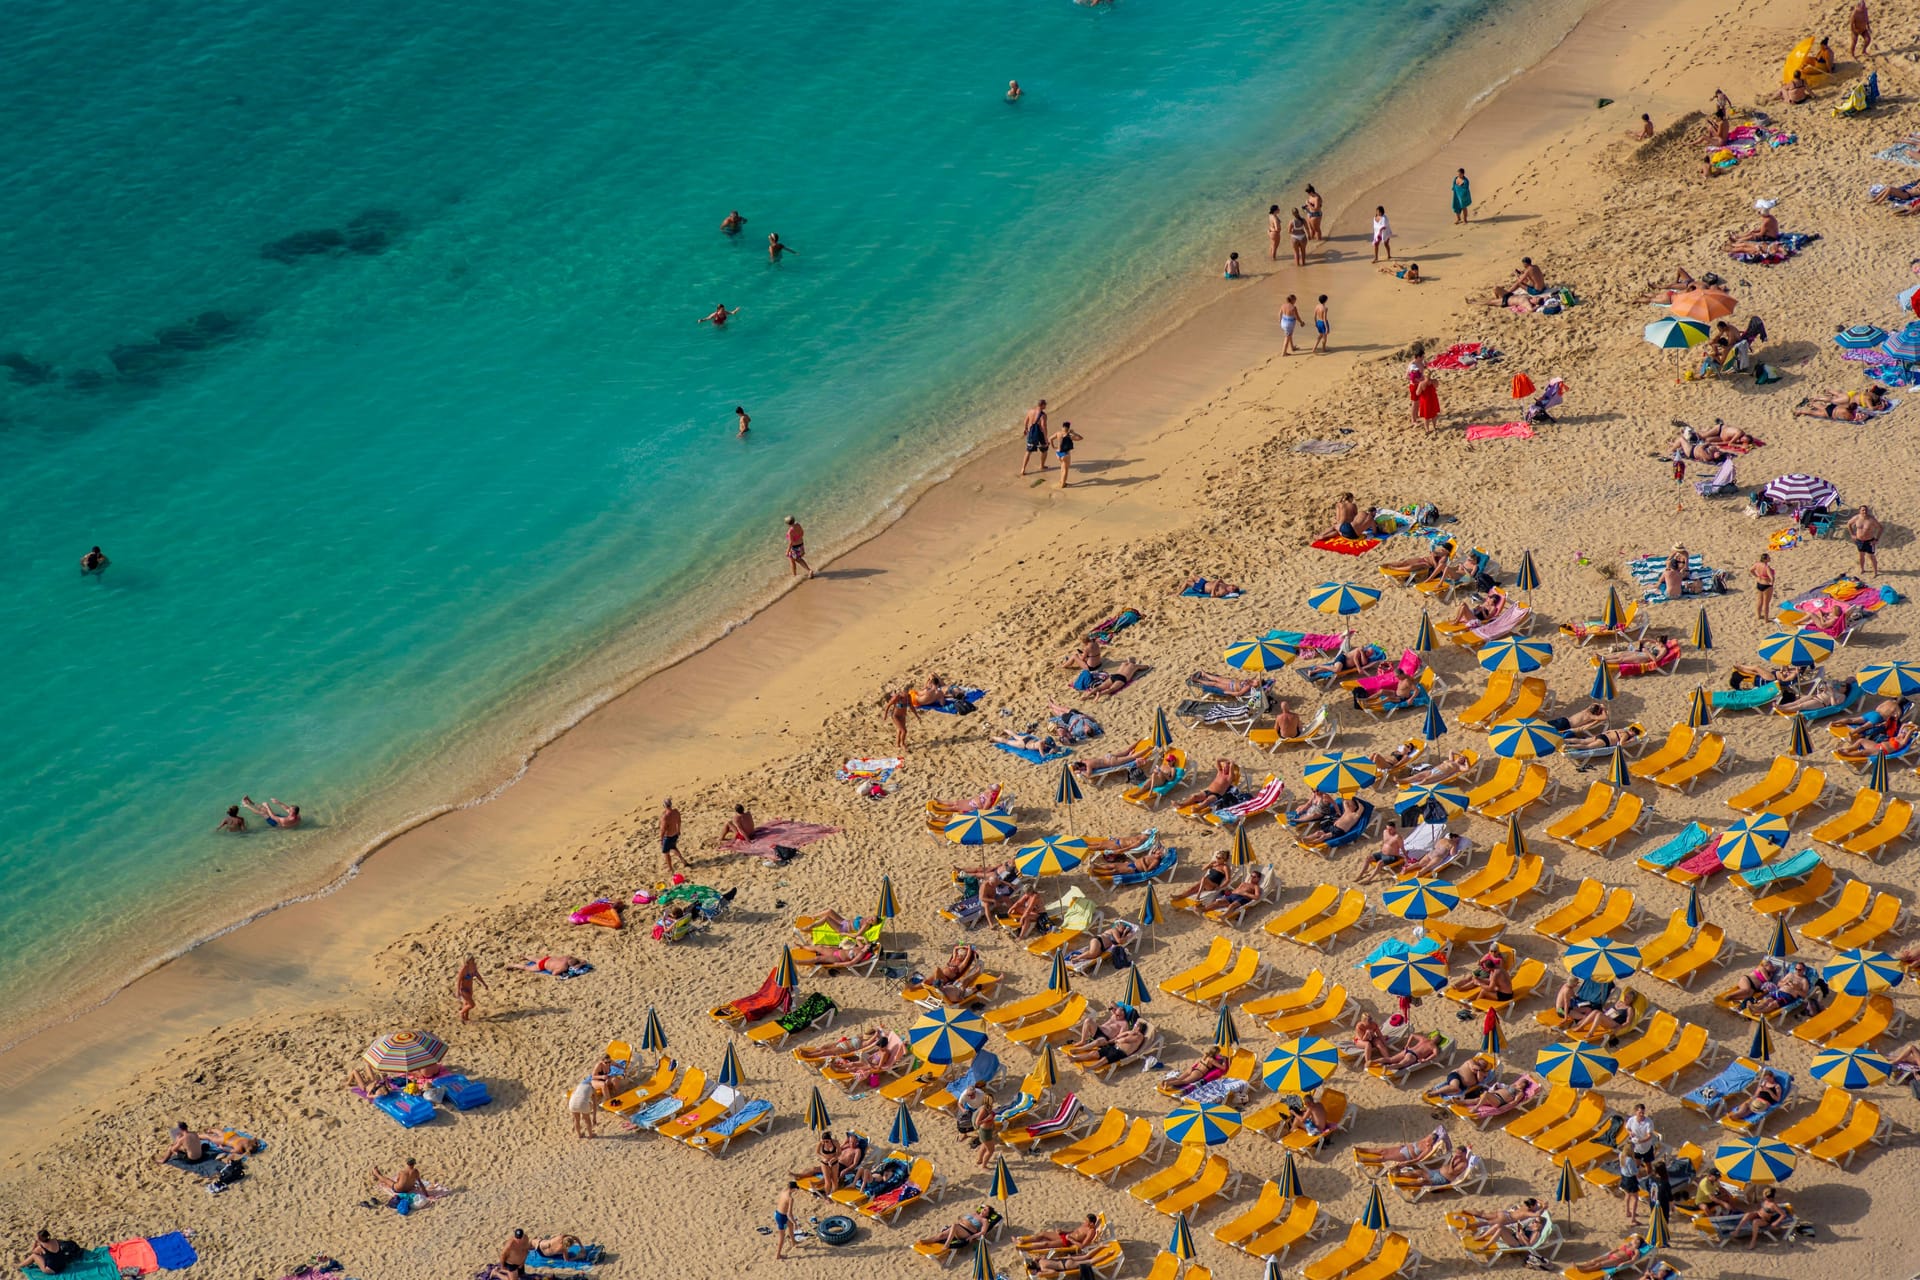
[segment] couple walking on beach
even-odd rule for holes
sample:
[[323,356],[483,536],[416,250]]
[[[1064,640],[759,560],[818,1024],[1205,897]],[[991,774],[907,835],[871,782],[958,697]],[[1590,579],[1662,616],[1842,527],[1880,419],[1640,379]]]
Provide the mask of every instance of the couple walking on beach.
[[1020,477],[1028,474],[1028,465],[1035,453],[1041,454],[1039,470],[1043,472],[1048,469],[1046,451],[1050,445],[1060,464],[1059,487],[1066,487],[1069,482],[1072,455],[1075,443],[1084,438],[1073,429],[1071,422],[1063,421],[1058,432],[1049,434],[1047,402],[1043,397],[1027,414],[1022,425],[1024,451]]

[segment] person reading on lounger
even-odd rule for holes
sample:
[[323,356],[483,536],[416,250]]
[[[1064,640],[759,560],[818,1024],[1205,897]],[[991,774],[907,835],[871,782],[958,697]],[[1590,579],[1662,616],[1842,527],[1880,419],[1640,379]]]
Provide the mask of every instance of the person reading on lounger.
[[1599,1007],[1583,1015],[1573,1022],[1569,1029],[1573,1034],[1605,1035],[1611,1044],[1614,1037],[1628,1026],[1633,1016],[1632,993],[1630,989],[1622,988]]
[[1224,1050],[1216,1045],[1209,1047],[1199,1059],[1182,1070],[1169,1074],[1163,1082],[1163,1087],[1172,1091],[1183,1092],[1197,1085],[1224,1076],[1230,1065],[1230,1059]]
[[1358,1163],[1382,1166],[1390,1172],[1401,1167],[1419,1164],[1439,1153],[1452,1151],[1453,1144],[1445,1126],[1439,1124],[1418,1142],[1383,1146],[1357,1146],[1353,1149]]
[[1024,1251],[1070,1251],[1087,1248],[1098,1240],[1101,1232],[1099,1215],[1090,1212],[1082,1223],[1069,1229],[1044,1232],[1018,1237],[1015,1243],[1016,1247]]
[[1776,709],[1782,713],[1791,714],[1825,709],[1844,705],[1851,692],[1851,680],[1836,681],[1823,675],[1814,678],[1801,696],[1792,700],[1779,703]]

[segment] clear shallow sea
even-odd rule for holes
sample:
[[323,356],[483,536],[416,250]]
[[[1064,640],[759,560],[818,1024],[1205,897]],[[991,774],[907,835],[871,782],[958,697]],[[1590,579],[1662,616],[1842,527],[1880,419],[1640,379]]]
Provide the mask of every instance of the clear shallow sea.
[[[468,797],[618,671],[606,654],[660,651],[761,594],[779,565],[779,516],[800,511],[817,549],[860,527],[924,473],[1013,421],[1038,386],[1098,356],[1183,278],[1215,271],[1226,244],[1255,260],[1274,184],[1346,133],[1492,0],[1388,0],[1369,6],[1286,0],[1129,0],[1094,9],[1059,0],[975,0],[965,5],[580,3],[557,5],[167,0],[128,9],[25,0],[11,8],[0,95],[11,143],[0,193],[0,352],[17,356],[0,375],[0,998],[0,1021],[41,1014],[81,981],[96,983],[335,867],[413,814]],[[310,830],[218,838],[214,823],[244,791],[302,802]],[[261,247],[312,230],[349,246],[275,260]],[[103,579],[82,580],[77,557],[99,542],[115,562]],[[694,322],[720,301],[743,310],[723,333]],[[775,268],[763,248],[772,230],[799,252]],[[732,438],[736,402],[755,416],[750,441]],[[731,207],[750,218],[737,240],[716,230]]]

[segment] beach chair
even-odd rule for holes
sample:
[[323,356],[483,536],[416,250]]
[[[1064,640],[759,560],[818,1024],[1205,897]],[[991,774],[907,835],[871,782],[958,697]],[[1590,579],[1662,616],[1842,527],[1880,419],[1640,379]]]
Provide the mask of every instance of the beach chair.
[[1236,951],[1236,944],[1231,938],[1215,935],[1204,958],[1196,965],[1162,980],[1158,989],[1168,994],[1178,995],[1187,990],[1206,984],[1226,971]]
[[1253,817],[1275,811],[1285,794],[1285,782],[1276,774],[1269,774],[1255,795],[1245,801],[1200,813],[1198,817],[1214,826],[1231,828]]
[[1607,627],[1601,619],[1593,619],[1578,623],[1562,623],[1558,632],[1576,641],[1579,646],[1583,647],[1597,640],[1638,643],[1647,629],[1650,619],[1645,617],[1638,601],[1633,601],[1626,604],[1621,613],[1621,626]]
[[1007,1028],[1017,1027],[1028,1021],[1050,1015],[1058,1009],[1065,998],[1064,993],[1049,990],[1039,992],[985,1011],[981,1016],[991,1025]]
[[1569,1265],[1561,1270],[1562,1280],[1614,1280],[1625,1277],[1629,1273],[1637,1274],[1650,1264],[1655,1251],[1651,1244],[1643,1242],[1636,1251],[1634,1257],[1621,1265],[1603,1270],[1592,1270],[1576,1265]]
[[1689,795],[1696,784],[1710,773],[1724,771],[1727,766],[1725,740],[1720,734],[1709,731],[1702,734],[1694,752],[1684,760],[1653,776],[1652,780],[1656,786]]
[[1822,902],[1831,893],[1835,875],[1834,870],[1823,862],[1816,861],[1803,876],[1793,880],[1781,876],[1773,882],[1776,886],[1767,893],[1755,898],[1750,905],[1759,914],[1769,917],[1780,915],[1791,917],[1793,912]]
[[1529,761],[1524,765],[1518,785],[1506,793],[1490,799],[1474,810],[1489,821],[1502,822],[1509,816],[1550,798],[1558,789],[1558,784],[1543,764]]
[[1664,744],[1659,748],[1646,754],[1629,766],[1629,775],[1637,779],[1650,778],[1680,763],[1687,758],[1694,748],[1695,731],[1684,724],[1676,724],[1671,728]]
[[745,1032],[745,1037],[749,1042],[764,1048],[782,1048],[791,1037],[810,1031],[830,1028],[837,1017],[838,1005],[822,993],[816,992],[794,1003],[789,1011]]
[[1819,852],[1809,848],[1733,876],[1732,881],[1754,894],[1778,884],[1801,879],[1813,872],[1822,862]]
[[1565,932],[1561,937],[1562,941],[1569,944],[1584,942],[1597,937],[1612,937],[1631,927],[1639,914],[1635,895],[1631,889],[1617,888],[1610,891],[1601,910],[1588,920],[1581,922]]
[[1526,634],[1531,631],[1532,611],[1528,606],[1508,603],[1494,619],[1482,625],[1450,633],[1442,632],[1451,643],[1475,651],[1485,643],[1517,634]]
[[1357,1222],[1350,1227],[1346,1239],[1333,1249],[1303,1267],[1301,1274],[1303,1280],[1340,1280],[1361,1265],[1372,1253],[1381,1234]]
[[1143,1203],[1151,1204],[1198,1177],[1209,1158],[1206,1146],[1195,1143],[1181,1146],[1177,1157],[1166,1167],[1128,1188],[1129,1195]]
[[707,1093],[707,1076],[701,1068],[690,1068],[670,1095],[661,1097],[632,1113],[625,1113],[638,1128],[653,1129],[698,1102]]
[[1554,699],[1544,680],[1538,677],[1529,676],[1522,678],[1513,701],[1500,716],[1500,721],[1514,720],[1533,717],[1550,706]]
[[1582,880],[1570,900],[1532,926],[1532,931],[1541,936],[1563,941],[1567,933],[1599,914],[1605,905],[1607,887],[1599,881],[1589,878]]
[[918,1064],[918,1066],[899,1075],[880,1086],[876,1091],[884,1100],[895,1103],[916,1101],[938,1087],[950,1069],[942,1064]]
[[[1512,873],[1498,883],[1473,893],[1470,900],[1484,909],[1510,917],[1518,904],[1531,894],[1551,892],[1557,881],[1557,874],[1547,866],[1540,855],[1528,854],[1514,861]],[[1502,843],[1495,846],[1494,853],[1504,852],[1507,847]]]
[[1805,1152],[1806,1148],[1841,1131],[1845,1125],[1848,1113],[1854,1102],[1853,1096],[1843,1087],[1827,1086],[1816,1109],[1775,1134],[1775,1140]]
[[1071,1168],[1094,1155],[1113,1149],[1125,1137],[1128,1126],[1128,1115],[1119,1108],[1110,1107],[1093,1131],[1050,1156],[1052,1162],[1063,1168]]
[[[1763,1132],[1767,1121],[1796,1100],[1794,1094],[1794,1080],[1790,1073],[1769,1064],[1763,1068],[1783,1085],[1783,1093],[1780,1099],[1759,1113],[1744,1117],[1735,1117],[1723,1106],[1717,1117],[1720,1126],[1738,1134],[1757,1136]],[[1722,1105],[1730,1099],[1720,1099]]]
[[1766,807],[1767,811],[1790,821],[1809,809],[1825,807],[1831,803],[1831,798],[1825,796],[1826,772],[1819,767],[1807,766],[1800,773],[1792,790]]
[[1556,1259],[1565,1242],[1564,1230],[1551,1214],[1543,1213],[1539,1233],[1530,1245],[1514,1245],[1463,1238],[1461,1242],[1468,1258],[1488,1269],[1506,1257],[1536,1255],[1550,1259]]
[[1544,833],[1550,839],[1564,843],[1570,842],[1572,837],[1601,821],[1612,807],[1615,796],[1614,789],[1605,782],[1595,782],[1590,785],[1586,798],[1572,810],[1547,826]]
[[1123,1169],[1140,1159],[1151,1159],[1164,1142],[1155,1132],[1152,1122],[1144,1118],[1134,1118],[1121,1141],[1073,1166],[1075,1171],[1097,1182],[1111,1184]]
[[1486,687],[1476,701],[1455,716],[1456,723],[1465,728],[1484,729],[1498,718],[1501,710],[1513,699],[1517,683],[1515,675],[1510,672],[1494,672],[1489,675]]
[[1874,863],[1893,844],[1907,837],[1911,828],[1914,810],[1912,803],[1903,799],[1895,798],[1888,803],[1886,810],[1872,827],[1837,845],[1846,852],[1862,856]]
[[1697,930],[1685,947],[1659,964],[1652,966],[1643,965],[1642,971],[1661,981],[1690,990],[1693,981],[1717,962],[1725,943],[1725,932],[1720,926],[1709,923]]
[[1328,707],[1324,703],[1317,708],[1312,717],[1303,722],[1300,735],[1283,739],[1274,727],[1248,729],[1246,735],[1249,742],[1272,753],[1284,748],[1318,746],[1324,749],[1331,747],[1337,735],[1338,727]]
[[1497,763],[1491,776],[1468,791],[1468,808],[1478,814],[1486,804],[1510,793],[1519,786],[1525,775],[1527,762],[1512,758],[1502,758]]
[[1291,935],[1291,940],[1309,948],[1324,951],[1347,929],[1361,924],[1370,914],[1370,907],[1364,893],[1350,888],[1342,895],[1338,904],[1331,912]]
[[1197,986],[1189,987],[1178,993],[1182,998],[1201,1005],[1216,1008],[1238,991],[1259,981],[1262,969],[1262,960],[1259,952],[1251,946],[1243,946],[1228,969],[1215,978]]
[[1663,931],[1657,937],[1640,944],[1640,967],[1644,971],[1661,963],[1679,953],[1691,940],[1695,930],[1687,924],[1685,909],[1678,909],[1671,914]]
[[1877,993],[1867,997],[1837,994],[1829,1006],[1792,1029],[1793,1037],[1831,1049],[1862,1048],[1886,1033],[1897,1034],[1905,1016],[1897,1014],[1891,1001],[1886,995]]
[[1565,1121],[1574,1111],[1582,1096],[1581,1092],[1567,1086],[1554,1085],[1534,1107],[1514,1117],[1502,1126],[1505,1133],[1521,1141],[1530,1143],[1535,1136],[1546,1132]]
[[1052,1113],[1044,1117],[1031,1112],[1024,1124],[1008,1126],[1002,1133],[1002,1141],[1016,1149],[1027,1150],[1036,1148],[1043,1142],[1059,1138],[1075,1138],[1086,1131],[1090,1114],[1077,1094],[1071,1092]]
[[1322,883],[1309,892],[1306,898],[1267,922],[1263,927],[1265,932],[1277,937],[1287,937],[1323,916],[1339,902],[1341,894],[1339,887]]
[[1209,1154],[1198,1177],[1152,1205],[1157,1212],[1170,1217],[1184,1214],[1191,1218],[1198,1218],[1201,1207],[1217,1197],[1230,1196],[1238,1189],[1241,1178],[1221,1156]]
[[1467,1165],[1459,1176],[1448,1182],[1435,1184],[1421,1173],[1394,1173],[1389,1177],[1390,1184],[1409,1203],[1417,1202],[1429,1196],[1449,1192],[1465,1195],[1482,1191],[1491,1176],[1479,1153],[1469,1154]]
[[1870,1146],[1886,1144],[1890,1135],[1890,1127],[1877,1104],[1861,1099],[1856,1102],[1846,1124],[1838,1131],[1801,1147],[1805,1154],[1837,1168],[1846,1169],[1857,1155]]
[[1049,1017],[1028,1022],[1014,1029],[1002,1028],[1011,1043],[1028,1046],[1036,1052],[1056,1037],[1071,1033],[1086,1014],[1088,1006],[1085,997],[1073,992],[1059,1010]]
[[1528,1143],[1543,1153],[1552,1155],[1567,1149],[1599,1132],[1605,1122],[1607,1109],[1605,1100],[1598,1092],[1588,1091],[1581,1095],[1569,1115],[1564,1119],[1528,1136]]
[[1801,768],[1799,760],[1791,756],[1782,755],[1775,758],[1764,777],[1751,787],[1726,801],[1727,805],[1738,812],[1750,814],[1769,809],[1772,802],[1786,795],[1793,784]]
[[1264,1182],[1253,1204],[1248,1206],[1237,1215],[1214,1229],[1213,1237],[1217,1242],[1238,1249],[1257,1236],[1271,1229],[1280,1222],[1288,1207],[1287,1198],[1280,1195],[1278,1185],[1270,1179]]
[[600,1103],[602,1109],[617,1115],[630,1115],[665,1096],[672,1085],[677,1069],[673,1060],[662,1057],[651,1077]]
[[1641,830],[1647,823],[1650,813],[1640,795],[1630,790],[1621,793],[1612,812],[1599,822],[1572,836],[1568,843],[1585,851],[1603,855],[1609,853],[1617,842],[1629,834]]
[[1293,1248],[1306,1241],[1318,1239],[1325,1229],[1320,1219],[1319,1205],[1315,1200],[1303,1196],[1291,1200],[1284,1218],[1271,1228],[1255,1236],[1241,1247],[1244,1252],[1256,1258],[1273,1258],[1284,1259]]
[[[1837,950],[1868,947],[1875,944],[1887,933],[1900,931],[1904,909],[1904,901],[1887,891],[1874,894],[1870,905],[1856,920],[1841,923],[1835,931],[1824,935],[1813,934]],[[1812,923],[1818,925],[1827,918],[1823,917]],[[1808,929],[1802,926],[1803,935]]]
[[1327,980],[1320,968],[1314,968],[1298,986],[1288,991],[1243,1001],[1240,1008],[1243,1014],[1263,1019],[1287,1014],[1311,1007],[1321,999],[1326,989]]
[[1344,1273],[1345,1280],[1390,1280],[1413,1272],[1420,1265],[1421,1257],[1406,1235],[1390,1232],[1384,1236],[1378,1253],[1371,1259]]
[[1827,820],[1812,831],[1809,838],[1818,843],[1837,847],[1872,827],[1885,795],[1881,792],[1864,787],[1857,790],[1852,802],[1846,811]]
[[755,1133],[770,1132],[774,1113],[771,1103],[761,1100],[752,1100],[745,1103],[704,1130],[693,1134],[684,1139],[684,1144],[714,1156],[724,1155],[733,1142]]
[[1328,1126],[1316,1135],[1300,1130],[1287,1132],[1279,1138],[1280,1145],[1299,1155],[1314,1156],[1320,1155],[1333,1136],[1350,1128],[1357,1117],[1358,1110],[1343,1091],[1325,1085],[1320,1092],[1319,1098],[1328,1120]]
[[1470,925],[1455,921],[1434,919],[1421,922],[1420,928],[1425,937],[1442,943],[1450,949],[1483,949],[1499,940],[1510,926],[1510,922],[1503,920],[1491,925]]
[[[944,1179],[932,1170],[930,1161],[923,1157],[914,1157],[911,1162],[906,1181],[902,1188],[865,1201],[857,1206],[858,1213],[873,1220],[892,1223],[902,1211],[930,1201],[938,1202],[944,1191]],[[908,1187],[919,1189],[919,1194],[905,1194]]]
[[1317,1005],[1311,1008],[1279,1016],[1266,1022],[1267,1027],[1282,1039],[1302,1037],[1341,1024],[1353,1016],[1355,1011],[1348,1009],[1348,993],[1344,986],[1336,983],[1328,991],[1325,998]]
[[1681,1105],[1688,1110],[1717,1121],[1721,1113],[1734,1101],[1744,1096],[1758,1078],[1761,1065],[1747,1058],[1736,1058],[1709,1080],[1681,1097]]
[[1680,1022],[1674,1015],[1663,1010],[1654,1010],[1637,1036],[1630,1041],[1624,1040],[1612,1053],[1616,1061],[1616,1075],[1629,1075],[1637,1068],[1655,1060],[1670,1048],[1680,1028]]
[[708,1096],[689,1109],[655,1126],[655,1131],[662,1136],[679,1141],[692,1136],[732,1112],[736,1103],[745,1101],[734,1087],[723,1084],[715,1084]]

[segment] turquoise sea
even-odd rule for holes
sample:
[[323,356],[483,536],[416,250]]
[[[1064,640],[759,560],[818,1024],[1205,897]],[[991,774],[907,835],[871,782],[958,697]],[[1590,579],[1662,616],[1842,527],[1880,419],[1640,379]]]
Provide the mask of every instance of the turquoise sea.
[[[1264,208],[1451,38],[1492,1],[1126,0],[974,0],[966,5],[577,3],[564,5],[177,0],[104,7],[24,0],[11,6],[0,101],[12,146],[0,207],[9,270],[0,275],[0,724],[0,1005],[13,1023],[55,1007],[75,982],[98,983],[337,867],[411,815],[473,796],[618,673],[605,654],[660,652],[763,595],[779,572],[779,517],[801,512],[817,554],[869,522],[889,503],[1107,347],[1229,247],[1257,256]],[[303,803],[308,830],[219,838],[215,822],[245,792]],[[82,578],[77,560],[95,542],[113,559],[102,578]],[[742,309],[723,333],[694,322],[719,302]],[[750,439],[734,439],[734,404],[754,414]],[[717,229],[734,207],[750,219],[738,238]],[[770,266],[768,231],[798,251]]]

